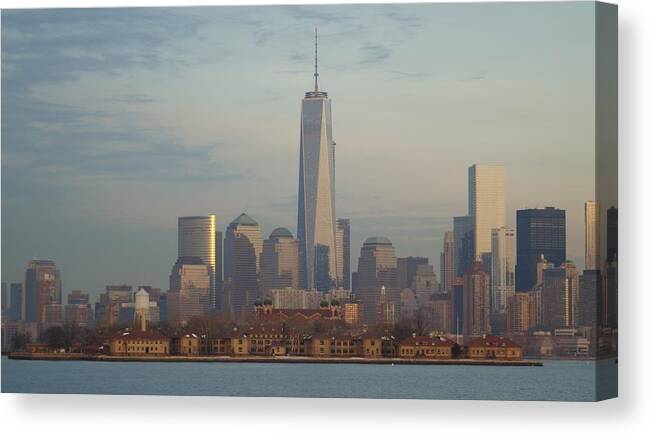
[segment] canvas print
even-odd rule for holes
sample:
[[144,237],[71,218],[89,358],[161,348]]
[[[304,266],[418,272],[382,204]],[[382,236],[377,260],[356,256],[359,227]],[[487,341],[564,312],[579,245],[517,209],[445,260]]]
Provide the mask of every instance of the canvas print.
[[596,401],[617,396],[618,278],[617,125],[617,6],[596,2],[510,2],[341,5],[175,7],[2,10],[2,379],[2,393],[129,394],[367,398]]

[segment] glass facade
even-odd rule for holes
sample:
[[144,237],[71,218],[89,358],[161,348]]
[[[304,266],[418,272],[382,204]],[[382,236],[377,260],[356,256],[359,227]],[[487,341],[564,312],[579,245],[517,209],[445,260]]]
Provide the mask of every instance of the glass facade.
[[178,217],[178,258],[187,257],[199,257],[209,270],[210,285],[209,283],[211,306],[218,308],[220,299],[217,290],[217,247],[219,243],[217,236],[216,227],[217,223],[215,215],[202,216]]

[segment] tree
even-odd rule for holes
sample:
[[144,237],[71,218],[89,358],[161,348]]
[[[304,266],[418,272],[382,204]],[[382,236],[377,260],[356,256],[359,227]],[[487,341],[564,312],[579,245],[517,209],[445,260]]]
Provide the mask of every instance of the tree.
[[30,337],[27,333],[17,332],[13,338],[12,343],[12,349],[13,351],[17,351],[24,350],[26,345],[30,341]]
[[52,349],[59,349],[65,347],[66,341],[66,333],[62,326],[52,326],[45,331],[44,336],[46,344]]

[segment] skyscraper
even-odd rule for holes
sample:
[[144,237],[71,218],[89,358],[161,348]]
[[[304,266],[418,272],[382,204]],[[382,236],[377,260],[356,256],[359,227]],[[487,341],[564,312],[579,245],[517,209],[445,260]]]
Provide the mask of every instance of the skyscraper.
[[469,336],[487,334],[491,334],[490,313],[490,275],[483,270],[481,262],[477,261],[472,263],[466,272],[463,277],[463,332],[464,336]]
[[306,93],[302,101],[300,143],[300,162],[299,171],[297,235],[300,245],[301,266],[302,276],[301,283],[304,288],[313,288],[315,284],[315,259],[317,244],[326,248],[320,248],[321,259],[327,247],[328,272],[333,282],[337,283],[337,259],[335,217],[335,190],[334,145],[332,134],[331,104],[326,92],[319,90],[316,36],[315,30],[315,59],[314,90]]
[[200,257],[181,257],[177,260],[172,269],[169,280],[170,290],[167,295],[167,312],[168,320],[173,323],[177,323],[187,321],[194,317],[201,316],[207,313],[210,308],[210,268],[204,264]]
[[455,276],[454,263],[454,231],[446,231],[444,236],[443,249],[440,256],[440,269],[441,291],[445,293],[452,293],[453,281]]
[[610,207],[607,211],[607,230],[606,228],[607,236],[606,245],[607,253],[607,261],[610,265],[617,257],[618,245],[618,209],[615,207]]
[[491,252],[491,229],[506,226],[506,183],[504,167],[499,165],[479,165],[475,164],[468,168],[468,215],[473,217],[474,239],[474,260],[481,258],[482,254]]
[[360,250],[360,256],[358,262],[358,279],[356,295],[362,306],[362,321],[366,323],[372,323],[376,322],[377,305],[379,301],[381,288],[385,286],[385,297],[389,302],[400,303],[400,292],[397,285],[397,261],[392,243],[385,237],[368,237]]
[[453,218],[454,248],[454,269],[456,277],[462,277],[469,266],[474,260],[474,222],[472,216],[459,216]]
[[276,228],[270,235],[268,239],[264,240],[260,263],[261,279],[260,278],[262,292],[265,298],[272,289],[280,289],[288,287],[295,289],[299,289],[299,252],[298,243],[288,229],[284,228]]
[[491,314],[505,314],[507,306],[507,299],[515,293],[515,233],[513,229],[505,227],[492,229],[491,275]]
[[232,307],[227,307],[236,317],[242,317],[253,311],[253,304],[260,295],[258,282],[259,274],[260,258],[262,251],[263,238],[259,224],[247,214],[243,213],[230,223],[227,229],[224,244],[224,277],[229,286],[231,294],[230,298]]
[[351,289],[350,250],[350,219],[345,218],[337,219],[337,241],[336,239],[337,256],[338,265],[339,286],[349,290]]
[[566,229],[565,210],[548,207],[543,209],[531,209],[517,210],[517,251],[516,274],[516,290],[521,291],[531,290],[536,285],[536,276],[537,264],[542,255],[549,262],[558,267],[566,260]]
[[600,214],[599,203],[595,201],[589,201],[585,203],[584,211],[585,225],[585,270],[599,270],[601,266],[600,257]]
[[405,257],[397,259],[397,286],[401,289],[412,287],[414,278],[420,265],[425,265],[429,264],[428,258],[422,257]]
[[216,229],[217,223],[216,216],[212,214],[205,216],[178,217],[178,258],[189,257],[199,257],[209,270],[210,282],[209,286],[210,292],[211,308],[219,308],[219,300],[217,289],[217,264],[222,261],[218,259],[217,248],[219,242]]
[[564,262],[561,266],[547,269],[543,273],[542,300],[543,304],[542,317],[543,325],[551,329],[564,328],[573,328],[578,326],[579,302],[579,277],[578,272],[575,266],[572,262]]
[[10,296],[8,316],[9,320],[23,320],[23,306],[24,300],[23,283],[10,283]]
[[24,319],[28,322],[35,322],[42,323],[46,321],[46,309],[48,305],[61,305],[62,296],[61,293],[61,282],[60,273],[54,261],[46,260],[31,260],[28,265],[25,276],[25,314]]

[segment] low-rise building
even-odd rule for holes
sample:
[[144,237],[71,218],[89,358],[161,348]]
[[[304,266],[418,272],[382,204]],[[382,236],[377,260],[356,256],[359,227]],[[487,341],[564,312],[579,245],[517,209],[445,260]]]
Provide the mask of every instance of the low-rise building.
[[433,358],[448,359],[453,357],[453,350],[456,344],[455,342],[443,336],[414,336],[404,339],[399,346],[399,354],[400,358]]
[[511,340],[501,337],[488,335],[470,339],[466,346],[466,356],[472,359],[493,359],[520,360],[522,357],[522,347],[518,344]]
[[169,355],[171,350],[170,343],[170,339],[157,330],[145,331],[135,331],[130,331],[120,332],[113,336],[110,341],[110,353],[116,355]]

